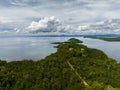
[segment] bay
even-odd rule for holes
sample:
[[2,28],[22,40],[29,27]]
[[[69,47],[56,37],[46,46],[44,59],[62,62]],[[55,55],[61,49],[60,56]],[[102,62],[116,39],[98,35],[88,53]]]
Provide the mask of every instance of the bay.
[[[52,47],[56,46],[55,45],[50,43],[55,42],[63,42],[71,38],[74,38],[72,37],[0,37],[0,59],[9,61],[22,60],[27,59],[38,60],[42,59],[48,55],[50,55],[52,53],[56,52],[57,49]],[[80,37],[73,37],[81,40],[82,40],[84,45],[86,45],[91,48],[94,48],[99,49],[105,52],[108,56],[117,60],[118,61],[120,61],[120,42],[109,42],[101,40],[95,39],[86,38]]]

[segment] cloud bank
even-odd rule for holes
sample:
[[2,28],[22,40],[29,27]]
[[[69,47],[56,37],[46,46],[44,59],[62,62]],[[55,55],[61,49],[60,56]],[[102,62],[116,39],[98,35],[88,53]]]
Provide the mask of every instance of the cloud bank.
[[45,17],[37,22],[33,21],[26,29],[27,32],[32,33],[42,33],[40,32],[44,33],[42,32],[47,33],[72,33],[73,28],[71,27],[73,26],[68,25],[64,25],[64,23],[54,16],[50,16],[52,17]]
[[[120,19],[112,19],[104,21],[98,22],[97,23],[80,25],[76,26],[76,27],[72,25],[67,24],[54,16],[50,16],[52,17],[46,17],[42,18],[38,21],[32,21],[29,25],[22,29],[16,29],[18,28],[13,29],[6,26],[4,24],[1,26],[4,26],[0,28],[0,34],[7,33],[14,34],[12,33],[16,34],[14,33],[20,34],[18,33],[25,34],[72,34],[76,35],[85,34],[119,34],[120,32]],[[4,23],[9,23],[9,21],[4,21]],[[1,19],[1,23],[3,23],[2,21]]]
[[29,27],[28,25],[29,32],[35,33],[44,32],[58,32],[62,30],[62,25],[59,19],[58,19],[54,16],[50,17],[46,17],[37,22],[33,21],[30,25]]
[[23,28],[33,21],[37,18],[42,18],[46,16],[54,16],[58,17],[62,20],[67,24],[72,24],[73,26],[77,26],[81,24],[92,23],[104,20],[115,18],[120,18],[120,14],[119,16],[120,10],[120,1],[118,0],[0,0],[0,18],[4,18],[3,19],[12,23],[20,23],[16,25],[16,28],[21,27]]
[[92,24],[84,26],[79,26],[77,30],[79,30],[81,33],[86,34],[84,33],[91,34],[119,34],[120,32],[120,19],[111,19],[109,20],[104,21],[100,22],[99,22]]
[[70,34],[113,34],[113,33],[115,34],[120,33],[120,19],[112,19],[101,22],[93,23],[95,24],[84,25],[80,25],[76,27],[69,25],[65,25],[64,23],[54,16],[50,17],[46,17],[42,19],[37,22],[33,21],[26,29],[27,32],[30,33],[52,33],[50,34],[55,33]]

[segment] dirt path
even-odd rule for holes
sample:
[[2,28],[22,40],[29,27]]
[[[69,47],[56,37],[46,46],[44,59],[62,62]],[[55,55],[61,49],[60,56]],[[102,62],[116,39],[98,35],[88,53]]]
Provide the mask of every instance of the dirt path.
[[67,63],[71,69],[75,72],[76,76],[78,76],[78,78],[82,81],[85,86],[89,86],[87,82],[84,80],[82,78],[78,73],[76,70],[68,60]]

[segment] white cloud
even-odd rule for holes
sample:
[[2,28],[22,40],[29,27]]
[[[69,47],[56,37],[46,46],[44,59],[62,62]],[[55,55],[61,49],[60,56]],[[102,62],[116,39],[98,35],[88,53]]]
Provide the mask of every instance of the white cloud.
[[10,31],[6,29],[7,30],[1,31],[0,32],[1,33],[25,33],[30,34],[30,33],[34,34],[32,33],[41,34],[115,34],[120,33],[120,19],[112,19],[105,21],[98,22],[93,24],[85,25],[80,25],[76,27],[69,25],[64,24],[62,21],[54,16],[50,16],[52,17],[45,17],[39,20],[38,22],[36,21],[30,22],[32,23],[28,26],[26,27],[28,28],[19,29],[15,29]]
[[[22,27],[22,29],[30,24],[29,28],[31,32],[37,31],[38,32],[64,32],[75,33],[90,32],[88,33],[97,32],[95,30],[88,31],[84,29],[80,29],[74,28],[81,24],[83,25],[87,23],[87,24],[105,20],[113,18],[120,18],[120,14],[119,16],[120,10],[120,1],[118,0],[114,1],[116,0],[1,0],[0,3],[0,17],[2,17],[5,19],[0,19],[0,24],[2,24],[1,23],[7,24],[4,26],[8,26],[6,25],[19,29],[18,32],[20,32]],[[45,16],[55,16],[60,18],[64,22],[59,21],[55,22],[56,19],[52,20],[48,17],[44,18],[38,22],[32,18],[41,18]],[[66,26],[70,24],[72,24],[72,26]],[[51,22],[54,22],[54,25],[51,24]],[[2,27],[3,29],[3,26],[1,25],[0,25],[0,28]],[[116,30],[117,33],[120,30]],[[100,32],[101,31],[97,31],[98,32]]]
[[[66,23],[68,24],[73,23],[77,24],[84,23],[88,23],[93,22],[98,20],[95,19],[108,19],[113,17],[116,18],[120,18],[119,14],[120,12],[119,1],[111,0],[106,0],[108,1],[102,0],[68,0],[70,1],[66,0],[10,0],[12,5],[8,9],[7,5],[6,7],[1,7],[0,10],[0,17],[9,17],[11,19],[18,21],[22,20],[24,21],[29,19],[27,18],[31,18],[35,17],[40,18],[46,16],[54,16],[58,17],[64,21],[68,22]],[[70,18],[74,18],[74,20],[70,21],[68,19]],[[63,4],[60,3],[62,2]],[[78,22],[75,22],[76,21]]]
[[72,33],[71,34],[75,32],[75,28],[73,26],[69,25],[68,25],[64,28],[64,32],[68,33]]
[[107,20],[103,22],[99,22],[92,24],[91,24],[88,26],[79,26],[77,30],[78,31],[79,31],[83,34],[116,34],[120,33],[120,19],[109,19],[111,20]]
[[47,33],[49,32],[50,33],[58,33],[71,34],[76,32],[76,30],[73,26],[69,25],[65,25],[64,23],[54,16],[50,17],[45,17],[37,22],[33,21],[26,29],[26,32],[33,33],[44,33],[42,32]]
[[[32,33],[48,33],[46,34],[51,33],[51,34],[55,33],[70,34],[109,34],[116,33],[120,33],[120,19],[115,19],[99,22],[92,24],[86,25],[82,25],[75,27],[70,25],[66,25],[61,21],[57,18],[53,16],[51,17],[46,17],[37,22],[34,21],[27,27],[28,28],[22,31],[23,32]],[[21,31],[19,29],[19,32],[21,32]]]
[[4,18],[0,18],[0,23],[12,23],[13,21],[9,19]]
[[61,21],[54,16],[50,17],[46,17],[37,22],[33,21],[28,27],[27,29],[30,30],[28,32],[36,33],[43,32],[58,32],[62,31],[63,27]]

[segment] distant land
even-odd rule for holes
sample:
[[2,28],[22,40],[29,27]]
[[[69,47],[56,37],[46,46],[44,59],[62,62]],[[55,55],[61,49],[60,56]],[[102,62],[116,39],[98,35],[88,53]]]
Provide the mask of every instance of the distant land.
[[120,41],[120,35],[116,35],[112,34],[114,35],[94,35],[90,36],[92,35],[84,36],[84,38],[86,38],[99,39],[102,40],[112,42],[116,42]]
[[120,37],[120,34],[0,34],[0,37]]
[[0,37],[4,38],[2,37],[82,37],[86,38],[99,39],[106,41],[109,41],[114,42],[112,41],[116,42],[114,41],[120,41],[120,34],[43,34],[45,35],[39,34],[11,34],[13,35],[9,34],[3,35],[5,34],[1,35],[0,36]]

